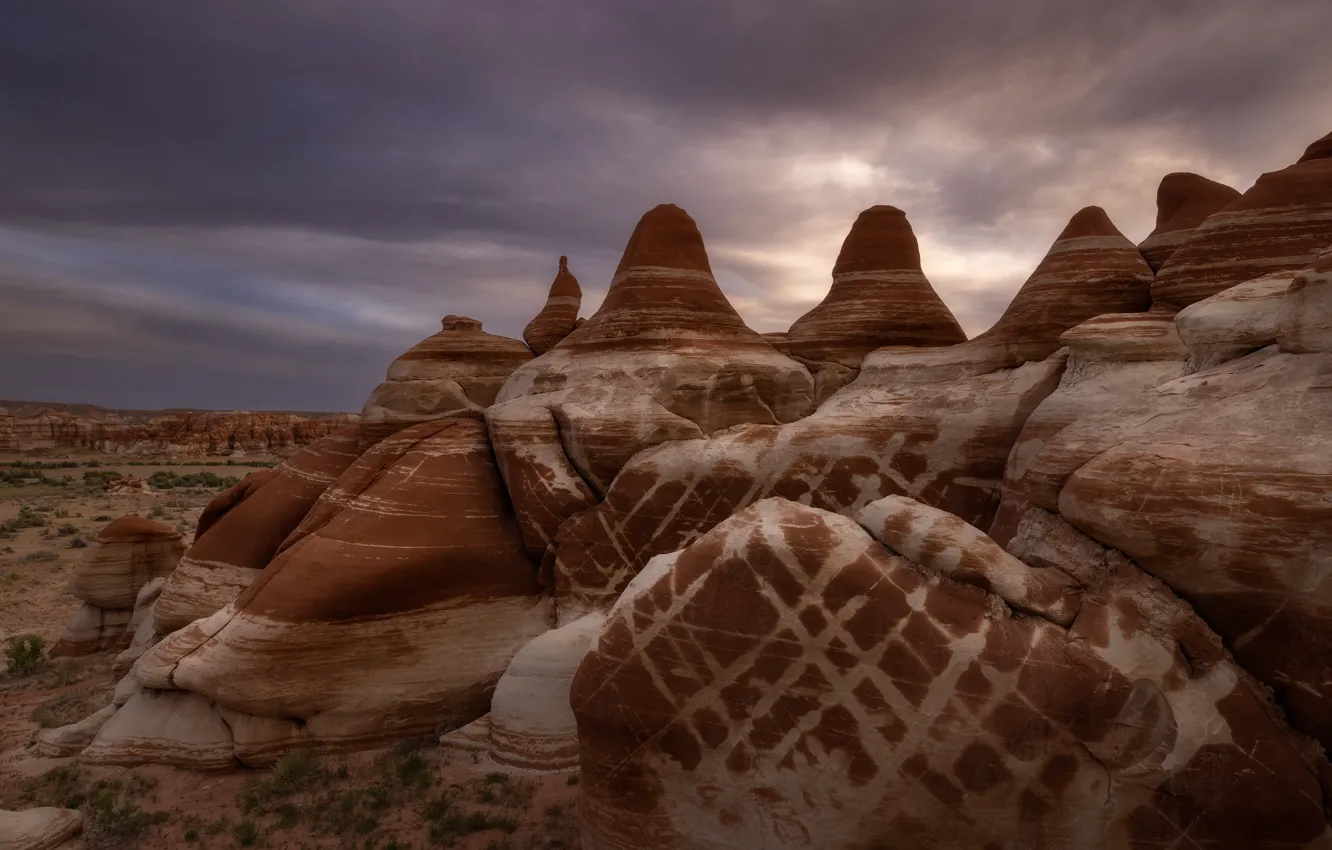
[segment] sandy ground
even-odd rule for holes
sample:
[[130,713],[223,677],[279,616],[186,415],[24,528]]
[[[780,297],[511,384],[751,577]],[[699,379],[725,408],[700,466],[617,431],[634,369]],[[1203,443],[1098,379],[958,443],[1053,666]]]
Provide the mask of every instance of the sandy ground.
[[[240,770],[223,773],[198,773],[157,766],[129,768],[83,767],[74,759],[42,759],[31,747],[39,729],[76,721],[108,703],[115,683],[110,673],[114,651],[84,658],[49,660],[36,675],[7,678],[0,665],[0,809],[49,805],[85,808],[85,819],[99,825],[66,849],[126,847],[364,848],[368,850],[449,847],[471,850],[557,850],[579,846],[574,800],[578,774],[529,775],[498,767],[466,753],[442,749],[431,739],[349,756],[293,758],[270,771]],[[71,548],[72,540],[92,541],[103,524],[126,513],[153,516],[192,537],[199,510],[216,492],[195,488],[145,493],[109,494],[80,485],[0,487],[0,523],[13,519],[24,505],[47,520],[45,528],[26,528],[0,541],[0,638],[35,632],[52,645],[79,603],[65,592],[69,576],[89,548]],[[154,466],[124,465],[106,457],[100,467],[145,479],[159,468],[181,473],[205,471],[242,477],[253,469],[174,462]],[[48,476],[71,475],[80,482],[84,468],[44,471]]]

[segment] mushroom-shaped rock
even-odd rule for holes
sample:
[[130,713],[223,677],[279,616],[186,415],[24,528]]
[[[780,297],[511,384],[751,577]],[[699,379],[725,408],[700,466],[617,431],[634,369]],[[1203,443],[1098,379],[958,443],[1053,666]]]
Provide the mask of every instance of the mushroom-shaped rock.
[[294,529],[322,493],[358,457],[359,425],[349,425],[312,443],[252,483],[252,475],[214,499],[204,511],[211,519],[208,529],[198,537],[169,578],[151,612],[155,631],[161,636],[177,630],[195,620],[209,616],[230,602],[258,576],[286,537]]
[[808,372],[745,325],[714,280],[699,230],[684,209],[662,204],[643,216],[633,233],[600,310],[553,349],[515,370],[486,414],[499,465],[512,498],[529,554],[540,559],[562,520],[594,504],[630,457],[642,450],[665,441],[699,437],[742,423],[779,424],[804,416],[813,403],[813,382]]
[[[390,436],[367,451],[322,496],[259,579],[225,609],[166,638],[140,657],[131,674],[146,688],[187,691],[225,720],[236,759],[247,764],[266,764],[293,747],[352,749],[465,724],[486,712],[493,688],[516,651],[549,626],[549,616],[536,587],[535,566],[525,558],[516,526],[481,423],[469,418],[420,423]],[[121,747],[113,741],[123,713],[140,711],[132,698],[100,733],[93,747],[139,753],[137,760],[154,761],[151,748]],[[200,759],[212,763],[216,755],[205,746]]]
[[364,406],[360,417],[362,450],[398,430],[420,422],[457,416],[481,419],[485,408],[492,404],[500,388],[515,369],[532,359],[532,352],[520,341],[483,332],[480,320],[450,315],[443,318],[441,330],[411,348],[390,364],[386,380],[373,391]]
[[103,528],[70,579],[70,593],[84,603],[67,624],[63,635],[51,651],[51,655],[84,655],[115,647],[132,619],[135,600],[142,587],[152,579],[168,575],[175,569],[185,549],[182,534],[169,526],[134,515],[127,515],[111,522]]
[[885,345],[938,347],[966,341],[966,334],[927,280],[921,268],[918,244],[905,213],[892,206],[878,205],[861,212],[843,244],[833,270],[831,289],[822,301],[793,324],[787,334],[785,351],[810,367],[820,384],[820,401],[851,380],[866,354]]
[[1277,337],[1281,350],[1293,353],[1332,353],[1332,249],[1319,256],[1313,264],[1296,275],[1284,299],[1278,316]]
[[1310,146],[1299,162],[1281,170],[1264,174],[1240,198],[1199,225],[1191,238],[1174,252],[1159,271],[1151,292],[1154,300],[1179,309],[1249,280],[1298,271],[1332,244],[1332,133]]
[[1175,172],[1166,175],[1159,185],[1157,193],[1157,212],[1155,228],[1138,247],[1153,272],[1157,271],[1177,248],[1191,237],[1198,226],[1211,215],[1230,205],[1240,197],[1240,193],[1233,188],[1190,172]]
[[531,770],[556,771],[577,767],[579,758],[576,723],[569,705],[569,696],[573,677],[604,622],[604,614],[594,613],[538,636],[517,653],[496,686],[491,705],[489,728],[490,756],[497,763]]
[[1332,509],[1327,486],[1332,473],[1332,353],[1289,353],[1271,345],[1244,357],[1169,382],[1107,410],[1085,415],[1049,439],[1027,464],[1025,496],[1032,504],[1059,515],[1095,540],[1119,550],[1190,602],[1233,651],[1242,666],[1273,688],[1297,728],[1332,747]]
[[1030,505],[1026,497],[1027,474],[1032,461],[1054,435],[1081,417],[1101,412],[1137,398],[1149,390],[1187,373],[1187,354],[1171,315],[1161,312],[1100,315],[1069,330],[1060,339],[1068,349],[1068,361],[1057,389],[1040,403],[1026,421],[1006,463],[999,508],[988,534],[1002,545],[1007,544]]
[[[880,516],[863,522],[775,498],[743,510],[679,552],[657,558],[627,588],[574,679],[571,700],[579,731],[584,846],[591,850],[717,848],[1001,847],[1017,836],[1036,836],[1045,850],[1108,850],[1136,846],[1170,846],[1179,834],[1216,849],[1319,847],[1330,839],[1319,784],[1295,738],[1190,611],[1132,568],[1084,596],[1077,618],[1066,627],[1041,616],[1016,616],[1005,592],[1029,586],[1020,561],[1005,561],[993,593],[910,560],[876,538]],[[944,560],[996,565],[996,548],[974,529],[942,540]],[[1194,653],[1191,667],[1179,645]]]
[[523,338],[533,353],[539,356],[553,348],[572,332],[577,322],[581,301],[581,291],[577,279],[569,270],[566,256],[561,256],[557,273],[551,286],[547,300],[541,311],[528,323],[523,332]]
[[48,807],[41,807],[18,811],[0,810],[0,850],[54,850],[79,835],[83,828],[83,816],[79,810]]

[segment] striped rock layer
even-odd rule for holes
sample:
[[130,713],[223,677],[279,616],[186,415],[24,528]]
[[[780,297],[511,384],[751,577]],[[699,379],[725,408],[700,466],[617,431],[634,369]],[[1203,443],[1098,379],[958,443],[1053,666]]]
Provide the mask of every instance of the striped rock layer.
[[992,518],[1006,459],[1027,417],[1057,385],[1063,366],[1062,356],[1008,370],[991,371],[987,365],[946,359],[963,346],[917,352],[912,366],[866,372],[805,419],[783,426],[744,426],[713,437],[663,445],[637,455],[618,476],[601,504],[566,521],[557,534],[554,565],[560,622],[610,605],[629,581],[653,556],[677,550],[736,512],[764,498],[779,496],[843,514],[852,514],[870,502],[891,494],[909,495],[984,527]]
[[1160,269],[1152,289],[1153,301],[1181,308],[1251,279],[1299,271],[1332,244],[1332,134],[1310,146],[1303,158],[1283,170],[1263,174],[1238,200],[1208,218]]
[[1160,268],[1176,249],[1190,238],[1198,226],[1211,215],[1227,207],[1240,197],[1240,193],[1233,188],[1190,172],[1175,172],[1166,175],[1159,185],[1157,193],[1157,212],[1155,229],[1137,246],[1154,273]]
[[1277,320],[1277,340],[1282,350],[1294,353],[1332,353],[1332,249],[1322,254],[1308,267],[1295,276],[1282,303]]
[[18,811],[0,810],[0,847],[4,850],[53,850],[76,838],[83,829],[83,815],[79,810],[48,807],[42,807]]
[[350,425],[316,441],[269,472],[255,473],[213,500],[203,513],[210,521],[172,573],[153,610],[154,629],[161,636],[218,611],[252,583],[322,493],[351,464],[358,454],[359,425]]
[[[535,566],[524,557],[516,525],[480,421],[450,419],[416,425],[390,436],[367,451],[323,495],[260,578],[223,610],[164,639],[139,658],[131,674],[143,688],[105,725],[84,756],[99,763],[165,762],[199,767],[268,763],[290,748],[353,749],[467,723],[485,713],[494,687],[515,652],[549,626],[549,615],[537,591]],[[153,732],[160,717],[172,712],[181,719],[178,737]]]
[[[821,378],[820,401],[850,380],[866,354],[884,345],[937,347],[964,342],[966,335],[921,270],[918,244],[904,212],[894,207],[879,204],[860,213],[844,242],[833,269],[831,290],[819,304],[795,321],[787,333],[785,351],[812,368],[817,380]],[[839,374],[846,380],[832,379]]]
[[1278,316],[1295,274],[1286,273],[1255,279],[1232,287],[1188,306],[1175,314],[1175,323],[1180,337],[1188,351],[1190,372],[1211,368],[1260,348],[1273,344],[1276,340]]
[[51,651],[52,656],[77,656],[90,654],[116,647],[132,618],[137,596],[142,588],[153,579],[169,575],[176,567],[185,549],[181,533],[169,526],[134,515],[126,515],[111,522],[102,529],[70,578],[69,589],[72,595],[83,603],[66,625],[61,637]]
[[577,322],[581,301],[581,289],[576,278],[569,270],[566,256],[561,256],[557,274],[551,285],[547,300],[541,311],[524,327],[523,338],[533,353],[539,356],[553,348],[572,332]]
[[361,450],[397,431],[416,423],[454,416],[482,419],[484,409],[493,403],[500,388],[515,369],[532,359],[532,353],[522,342],[484,332],[480,320],[451,315],[443,318],[441,330],[410,349],[390,364],[386,380],[371,393],[361,412]]
[[1109,574],[1028,567],[952,517],[908,504],[872,505],[855,520],[775,498],[749,507],[675,554],[658,557],[624,592],[574,679],[571,700],[580,735],[582,837],[586,850],[909,847],[930,850],[964,847],[1093,850],[1141,847],[1229,849],[1325,847],[1331,838],[1310,756],[1195,615],[1125,560]]
[[593,506],[632,455],[661,442],[699,437],[744,423],[780,424],[803,417],[813,404],[813,381],[804,367],[782,354],[745,325],[714,280],[701,236],[689,214],[672,205],[662,205],[646,213],[635,228],[600,310],[553,349],[515,371],[485,414],[495,450],[530,556],[541,559],[559,524],[573,513]]
[[1084,416],[1099,413],[1140,397],[1148,391],[1187,373],[1187,353],[1171,316],[1162,312],[1100,315],[1066,332],[1060,339],[1069,349],[1067,364],[1057,389],[1042,401],[1026,421],[1006,463],[999,509],[988,531],[990,537],[1006,546],[1030,506],[1026,496],[1027,473],[1032,461],[1054,435]]
[[1107,411],[1085,416],[1052,437],[1027,465],[1025,495],[1032,504],[1059,515],[1095,540],[1119,550],[1188,601],[1233,650],[1239,663],[1273,689],[1297,728],[1332,747],[1332,564],[1332,504],[1327,495],[1332,473],[1332,352],[1289,353],[1274,345],[1207,370],[1179,378]]

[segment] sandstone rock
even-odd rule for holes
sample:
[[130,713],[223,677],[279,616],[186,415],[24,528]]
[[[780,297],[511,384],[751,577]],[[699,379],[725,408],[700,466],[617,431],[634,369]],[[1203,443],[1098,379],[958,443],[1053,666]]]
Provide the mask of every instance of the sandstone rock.
[[1293,353],[1332,353],[1332,249],[1320,255],[1313,264],[1296,275],[1283,302],[1278,316],[1277,337],[1281,350]]
[[213,518],[206,532],[200,535],[172,574],[153,609],[154,629],[163,636],[222,608],[254,580],[326,488],[354,461],[358,453],[359,426],[351,425],[310,445],[279,465],[270,477],[242,490],[249,478],[217,498],[204,511]]
[[1181,308],[1252,279],[1293,273],[1307,265],[1332,242],[1332,134],[1313,144],[1296,164],[1264,175],[1236,201],[1208,218],[1160,269],[1152,289],[1153,300]]
[[515,370],[486,415],[499,464],[515,508],[529,556],[541,559],[559,524],[573,513],[592,506],[633,454],[661,442],[702,436],[740,423],[788,423],[807,413],[813,401],[813,382],[807,371],[746,326],[714,281],[702,239],[693,220],[680,208],[663,204],[644,215],[633,233],[602,306],[595,315],[547,353]]
[[533,353],[539,356],[553,348],[575,328],[581,303],[581,290],[577,280],[569,270],[566,256],[561,256],[556,277],[552,283],[546,303],[538,314],[524,329],[523,338]]
[[195,543],[227,513],[276,476],[277,472],[272,469],[260,469],[249,474],[236,484],[227,489],[210,500],[201,513],[198,519],[193,540]]
[[42,757],[55,758],[75,756],[87,747],[110,717],[116,713],[117,706],[111,704],[104,707],[75,723],[52,729],[44,729],[36,735],[36,750]]
[[185,549],[181,534],[170,526],[131,514],[119,518],[104,526],[71,577],[69,587],[70,594],[90,605],[105,609],[126,609],[132,611],[140,590],[152,579],[169,575],[175,568]]
[[[571,700],[580,731],[583,846],[589,850],[720,848],[1008,847],[1020,836],[1043,850],[1098,850],[1191,844],[1219,849],[1323,847],[1332,837],[1323,813],[1322,793],[1305,749],[1188,608],[1127,563],[1084,593],[1076,617],[1067,628],[1048,619],[1021,562],[1005,561],[993,594],[906,559],[870,536],[909,539],[919,518],[885,531],[874,517],[861,516],[871,533],[847,518],[774,498],[749,507],[678,552],[656,558],[627,588],[574,679]],[[930,562],[998,566],[997,549],[973,529],[960,537],[942,534]],[[1005,592],[1026,589],[1031,616],[1017,616]],[[1050,600],[1064,606],[1068,575]]]
[[1056,513],[1097,541],[1119,550],[1191,603],[1234,652],[1239,663],[1274,690],[1297,728],[1332,746],[1332,548],[1332,504],[1326,496],[1332,464],[1332,353],[1290,354],[1271,346],[1239,359],[1164,384],[1131,403],[1079,419],[1051,438],[1028,465],[1026,495],[1033,504]]
[[1242,283],[1197,302],[1179,311],[1175,318],[1178,333],[1189,352],[1189,371],[1208,369],[1276,342],[1278,314],[1294,275],[1279,274]]
[[79,810],[47,807],[41,807],[18,811],[0,810],[0,850],[53,850],[79,834],[83,827],[83,816]]
[[156,634],[152,608],[166,584],[166,578],[159,576],[144,585],[136,598],[131,618],[114,647],[121,650],[113,663],[112,676],[123,676],[138,658],[156,639]]
[[231,730],[208,699],[190,692],[175,690],[142,690],[134,695],[109,718],[105,720],[93,740],[81,753],[80,762],[91,765],[132,765],[146,763],[163,764],[199,770],[214,770],[235,767]]
[[446,733],[440,737],[439,742],[442,748],[472,753],[488,755],[490,750],[490,715],[486,714],[470,723]]
[[539,771],[558,771],[577,767],[579,756],[576,724],[568,701],[572,679],[604,622],[604,615],[596,613],[538,636],[516,654],[498,683],[492,700],[489,726],[490,756],[497,764]]
[[128,609],[103,609],[83,602],[66,623],[60,637],[48,653],[52,657],[75,657],[88,655],[114,648],[122,636],[132,617],[132,611]]
[[1153,271],[1157,271],[1178,247],[1192,236],[1196,228],[1212,214],[1223,209],[1240,198],[1240,193],[1233,188],[1189,172],[1176,172],[1165,175],[1157,190],[1157,214],[1155,228],[1138,247]]
[[[418,424],[388,437],[368,450],[323,494],[259,579],[226,608],[167,637],[139,658],[132,673],[145,688],[185,690],[214,707],[234,736],[234,756],[246,764],[264,764],[295,746],[349,750],[466,723],[485,713],[495,684],[518,648],[549,627],[549,615],[536,587],[535,567],[524,557],[516,526],[480,421],[449,419]],[[156,761],[151,747],[143,747],[137,758]]]
[[480,418],[510,374],[518,367],[532,359],[532,353],[522,342],[483,332],[482,323],[474,319],[451,315],[443,318],[441,330],[410,349],[390,365],[386,380],[372,392],[363,409],[360,420],[362,450],[392,433],[416,423],[454,416]]
[[964,342],[967,336],[927,280],[921,268],[918,244],[904,212],[892,206],[878,205],[861,212],[843,244],[833,270],[832,288],[822,302],[795,321],[786,335],[784,351],[809,367],[819,385],[818,400],[822,401],[853,378],[866,353],[887,345],[935,347]]
[[1100,315],[1067,331],[1060,339],[1069,348],[1068,360],[1058,388],[1041,402],[1025,423],[1006,464],[999,508],[988,534],[1001,545],[1007,545],[1030,504],[1026,495],[1028,470],[1033,460],[1053,436],[1080,418],[1141,397],[1145,392],[1187,373],[1186,352],[1171,315],[1161,312]]

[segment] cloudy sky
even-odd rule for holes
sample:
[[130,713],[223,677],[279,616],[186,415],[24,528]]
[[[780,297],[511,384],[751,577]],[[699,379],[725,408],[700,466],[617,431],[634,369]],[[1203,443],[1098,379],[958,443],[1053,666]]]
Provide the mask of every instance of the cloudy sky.
[[394,356],[434,330],[446,312],[482,318],[488,331],[516,336],[541,305],[561,253],[584,286],[584,315],[596,309],[637,216],[659,202],[679,203],[699,222],[721,285],[754,329],[781,330],[823,296],[840,241],[860,208],[886,202],[906,209],[921,243],[925,272],[971,334],[990,324],[1077,208],[1100,203],[1130,239],[1139,240],[1153,227],[1155,186],[1165,172],[1190,169],[1245,189],[1262,172],[1292,163],[1308,143],[1332,129],[1332,52],[1311,47],[1310,34],[1332,30],[1328,0],[1006,0],[673,0],[669,3],[527,0],[229,0],[225,2],[18,0],[0,14],[0,397],[122,406],[356,410]]

